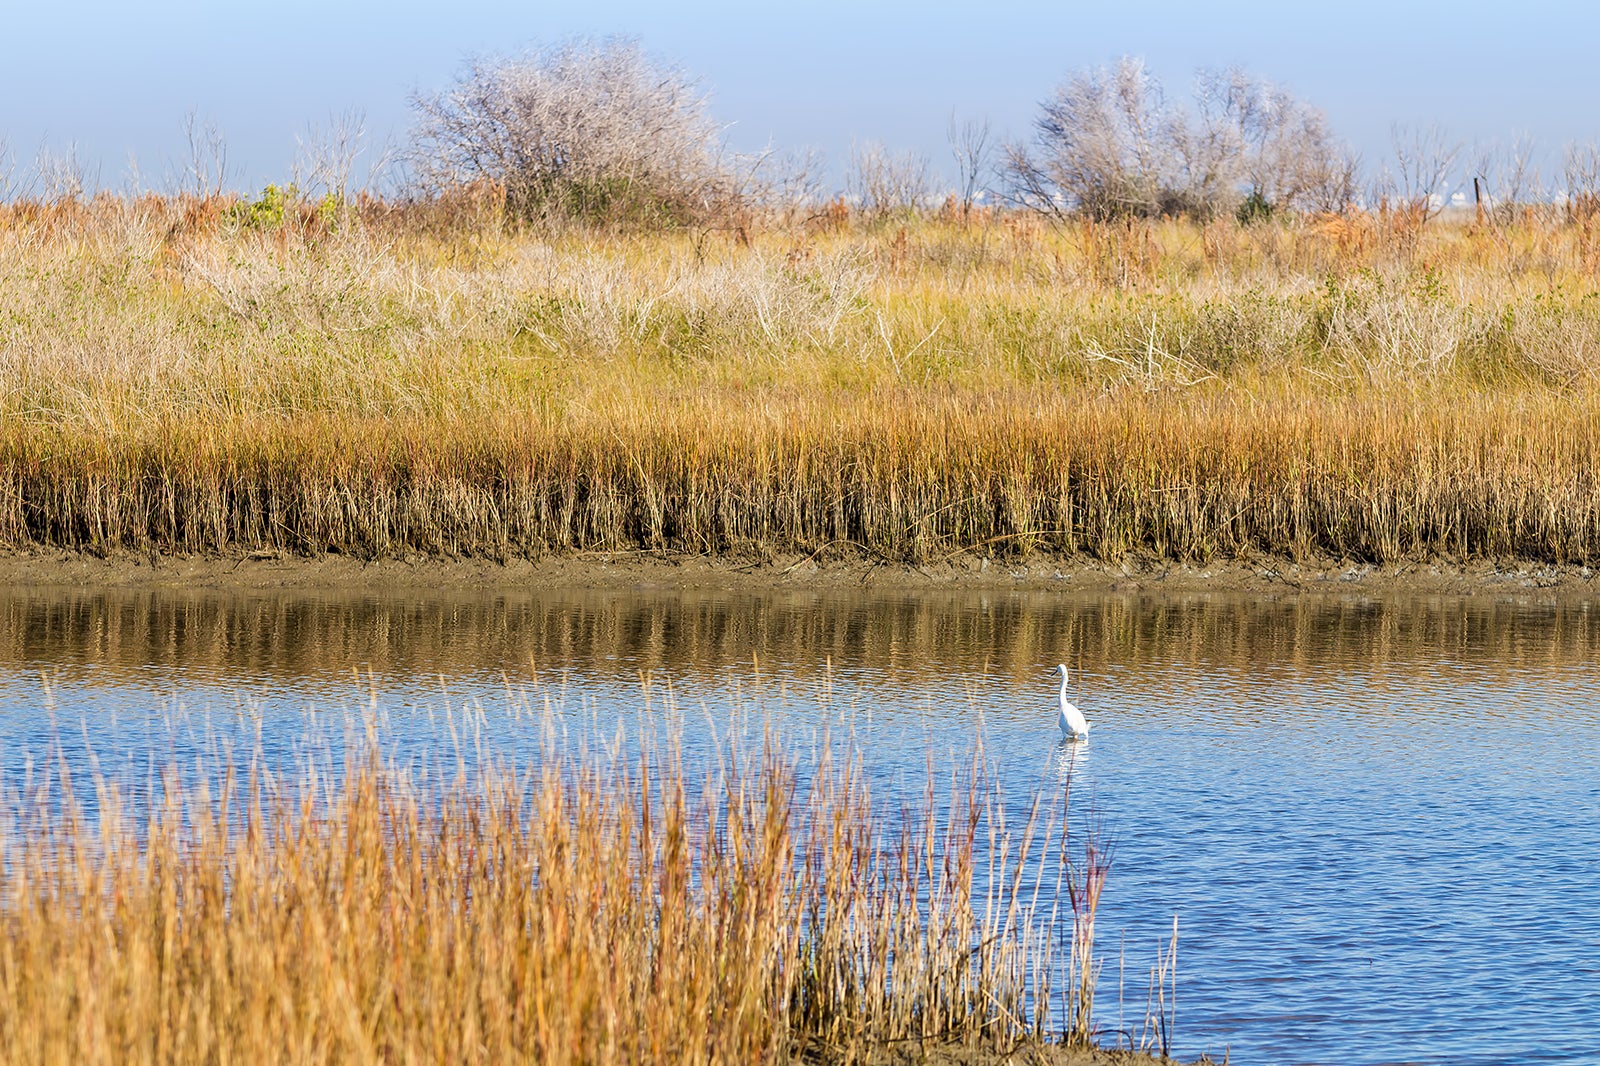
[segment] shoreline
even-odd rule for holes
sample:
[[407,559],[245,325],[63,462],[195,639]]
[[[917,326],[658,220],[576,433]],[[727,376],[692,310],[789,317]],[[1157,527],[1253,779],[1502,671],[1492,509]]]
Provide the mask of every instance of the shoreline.
[[781,556],[760,560],[665,553],[577,553],[498,562],[489,559],[420,557],[366,561],[338,554],[313,557],[261,552],[237,556],[167,556],[118,553],[103,556],[55,549],[0,553],[0,589],[90,588],[167,590],[352,592],[527,591],[534,589],[764,592],[769,591],[1012,591],[1090,594],[1242,594],[1269,596],[1424,595],[1503,598],[1554,603],[1600,598],[1600,569],[1523,560],[1456,562],[1441,559],[1381,566],[1344,560],[1264,558],[1187,563],[1148,559],[1111,563],[1082,556],[1037,555],[1026,560],[984,560],[974,555],[924,566],[849,558],[820,561],[809,556]]

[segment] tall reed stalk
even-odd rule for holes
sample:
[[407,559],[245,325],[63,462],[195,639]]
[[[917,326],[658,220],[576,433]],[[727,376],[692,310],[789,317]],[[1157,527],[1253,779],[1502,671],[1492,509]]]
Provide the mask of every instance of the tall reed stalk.
[[1069,866],[1066,883],[1072,919],[1068,1032],[1068,1042],[1081,1047],[1092,1046],[1095,1034],[1093,1007],[1100,963],[1094,949],[1095,935],[1094,924],[1101,894],[1111,869],[1110,850],[1098,836],[1092,835],[1083,844],[1082,863]]

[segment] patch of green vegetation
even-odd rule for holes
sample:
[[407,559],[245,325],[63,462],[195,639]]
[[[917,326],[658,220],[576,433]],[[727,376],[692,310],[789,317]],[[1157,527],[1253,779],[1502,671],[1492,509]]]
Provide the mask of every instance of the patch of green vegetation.
[[1237,221],[1242,225],[1249,225],[1260,222],[1270,221],[1274,213],[1274,206],[1259,190],[1253,189],[1239,205],[1235,212]]
[[268,230],[282,228],[287,221],[302,219],[315,222],[329,230],[335,229],[343,203],[340,197],[330,191],[315,203],[305,200],[297,186],[291,183],[282,186],[268,183],[256,200],[242,200],[232,206],[225,215],[226,220],[242,228]]

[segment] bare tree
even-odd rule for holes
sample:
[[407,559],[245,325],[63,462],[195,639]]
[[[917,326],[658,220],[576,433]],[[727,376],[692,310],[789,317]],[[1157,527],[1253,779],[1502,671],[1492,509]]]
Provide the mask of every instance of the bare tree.
[[1600,214],[1600,144],[1592,141],[1585,144],[1570,144],[1565,152],[1564,165],[1567,209],[1571,218],[1590,218]]
[[90,184],[90,179],[78,155],[76,144],[69,144],[63,153],[46,148],[41,148],[34,165],[35,176],[34,183],[46,201],[74,200],[84,195]]
[[1331,133],[1322,112],[1297,100],[1288,90],[1235,69],[1197,75],[1193,109],[1168,105],[1160,86],[1137,59],[1123,58],[1115,67],[1086,70],[1071,77],[1041,107],[1032,147],[1007,146],[1007,172],[1015,199],[1055,215],[1074,209],[1094,218],[1184,213],[1204,218],[1236,209],[1248,192],[1251,209],[1338,210],[1354,199],[1355,158]]
[[1006,185],[1006,198],[1013,204],[1031,209],[1058,221],[1062,221],[1079,205],[1070,201],[1057,183],[1047,157],[1036,156],[1025,143],[1009,142],[1003,146],[1003,175]]
[[183,185],[196,196],[204,198],[221,195],[229,176],[226,142],[215,123],[209,120],[202,124],[196,108],[191,108],[185,115],[183,127],[188,153]]
[[1195,214],[1208,215],[1232,210],[1242,198],[1241,185],[1250,172],[1245,157],[1246,141],[1245,118],[1238,106],[1247,99],[1233,90],[1242,76],[1231,81],[1212,72],[1203,71],[1197,76],[1195,96],[1196,114],[1192,117],[1173,109],[1165,118],[1166,142],[1175,164],[1171,185],[1162,198],[1166,209],[1184,210]]
[[707,114],[707,98],[686,74],[652,61],[631,41],[613,38],[601,41],[576,40],[509,59],[474,59],[446,92],[411,98],[417,118],[410,157],[413,174],[424,192],[436,192],[484,180],[503,186],[508,208],[526,218],[551,220],[565,218],[631,224],[687,221],[703,213],[729,188],[720,153],[720,132]]
[[875,220],[897,215],[913,215],[924,203],[928,195],[928,159],[916,152],[893,153],[879,142],[852,143],[847,190],[856,200],[866,218]]
[[1354,198],[1358,166],[1355,156],[1332,135],[1323,112],[1297,99],[1288,89],[1234,67],[1224,71],[1205,71],[1199,76],[1196,97],[1199,129],[1205,131],[1211,169],[1237,181],[1249,195],[1249,204],[1258,210],[1342,211]]
[[1530,134],[1520,132],[1504,145],[1498,142],[1477,146],[1473,168],[1475,179],[1480,182],[1478,192],[1491,218],[1501,224],[1511,221],[1522,206],[1541,197],[1541,179],[1535,163],[1537,148],[1536,143]]
[[293,183],[305,191],[331,197],[343,204],[352,193],[352,178],[357,161],[364,156],[369,156],[363,188],[370,189],[380,178],[396,153],[391,143],[383,145],[374,153],[369,144],[365,111],[354,108],[330,115],[326,125],[309,124],[304,135],[296,135],[297,156],[293,169]]
[[1337,214],[1348,210],[1357,200],[1361,167],[1360,157],[1344,146],[1328,143],[1307,158],[1302,187],[1296,199],[1291,201],[1292,206],[1315,212]]
[[1161,142],[1168,129],[1168,116],[1160,85],[1147,74],[1142,61],[1126,56],[1112,68],[1094,68],[1074,75],[1043,103],[1035,125],[1035,154],[1023,146],[1009,145],[1007,155],[1015,197],[1051,214],[1070,206],[1094,218],[1157,214],[1161,211],[1163,190],[1172,184],[1170,156]]
[[992,169],[991,155],[993,146],[989,119],[969,119],[959,122],[952,112],[947,129],[947,138],[956,163],[959,183],[957,193],[962,220],[968,219],[977,196],[987,181]]
[[1424,219],[1433,217],[1442,209],[1449,189],[1446,184],[1448,174],[1463,150],[1462,142],[1450,140],[1439,126],[1415,127],[1397,124],[1391,128],[1391,140],[1396,166],[1391,178],[1395,194],[1407,207],[1421,211]]
[[747,184],[747,195],[751,201],[777,216],[787,225],[813,212],[822,201],[826,190],[824,180],[827,168],[824,156],[814,149],[769,151],[762,154],[750,171],[751,177]]

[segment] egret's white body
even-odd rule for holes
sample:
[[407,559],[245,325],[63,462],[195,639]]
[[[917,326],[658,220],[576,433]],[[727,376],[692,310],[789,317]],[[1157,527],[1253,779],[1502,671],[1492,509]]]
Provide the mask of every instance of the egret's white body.
[[1068,700],[1067,692],[1068,684],[1068,668],[1064,663],[1058,666],[1061,675],[1059,727],[1068,738],[1086,738],[1089,730],[1089,724],[1080,710]]

